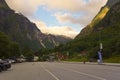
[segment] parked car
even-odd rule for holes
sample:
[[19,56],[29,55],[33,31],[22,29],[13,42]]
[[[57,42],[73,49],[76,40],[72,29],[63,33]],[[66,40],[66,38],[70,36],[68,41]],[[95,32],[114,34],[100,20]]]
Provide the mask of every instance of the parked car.
[[0,59],[0,71],[3,71],[9,69],[7,68],[11,68],[11,63],[8,62],[8,61]]
[[21,63],[26,61],[26,59],[24,58],[18,57],[9,58],[12,60],[9,60],[13,63]]
[[2,70],[3,66],[4,65],[0,64],[0,73]]

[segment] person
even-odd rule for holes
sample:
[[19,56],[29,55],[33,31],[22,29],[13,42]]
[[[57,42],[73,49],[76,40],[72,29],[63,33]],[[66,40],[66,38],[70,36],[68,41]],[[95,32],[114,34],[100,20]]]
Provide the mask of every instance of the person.
[[97,60],[98,64],[100,64],[100,60],[99,59]]
[[99,60],[98,58],[99,62],[98,64],[100,64],[102,63],[102,50],[99,50],[98,53]]

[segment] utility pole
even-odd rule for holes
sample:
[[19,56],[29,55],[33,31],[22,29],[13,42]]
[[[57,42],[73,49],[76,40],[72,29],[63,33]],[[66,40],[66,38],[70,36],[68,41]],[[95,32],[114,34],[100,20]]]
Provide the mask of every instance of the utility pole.
[[102,50],[103,49],[102,38],[101,27],[99,30],[99,40],[100,50]]
[[99,28],[99,44],[100,48],[98,52],[99,62],[97,63],[101,64],[102,62],[102,54],[103,46],[102,42],[102,38],[101,34],[102,36],[101,31],[102,28]]

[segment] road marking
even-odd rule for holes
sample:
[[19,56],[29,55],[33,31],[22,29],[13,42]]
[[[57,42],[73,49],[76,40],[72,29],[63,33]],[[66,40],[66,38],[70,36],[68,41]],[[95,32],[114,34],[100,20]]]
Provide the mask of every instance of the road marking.
[[46,71],[57,80],[59,80],[54,74],[47,69],[44,70]]
[[104,78],[93,75],[81,72],[75,70],[62,68],[62,69],[74,72],[80,74],[94,78],[101,80],[106,80],[108,79],[104,79]]
[[51,72],[42,65],[39,65],[47,72],[54,78],[57,80],[61,80],[58,78]]

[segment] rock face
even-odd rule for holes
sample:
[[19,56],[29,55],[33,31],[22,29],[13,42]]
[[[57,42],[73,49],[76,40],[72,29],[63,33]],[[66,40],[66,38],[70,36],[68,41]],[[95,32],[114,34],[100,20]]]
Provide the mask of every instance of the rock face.
[[[59,36],[49,35],[43,34],[37,27],[34,23],[30,22],[26,17],[19,13],[20,14],[15,13],[14,11],[9,8],[5,1],[6,0],[0,0],[0,31],[4,32],[6,34],[14,41],[19,43],[21,47],[28,46],[32,49],[36,51],[37,50],[40,48],[53,48],[53,47],[62,43],[65,43],[71,40],[72,39],[68,38],[61,36],[57,37]],[[60,40],[62,41],[59,41]]]
[[115,4],[120,1],[120,0],[108,0],[107,4],[106,5],[106,6],[111,7]]
[[[100,29],[105,29],[111,26],[117,25],[119,25],[120,21],[120,2],[117,3],[111,7],[109,11],[102,21],[96,25],[94,27],[93,32],[95,32],[99,30]],[[117,26],[115,28],[117,29]],[[118,30],[116,30],[116,31],[117,31]]]
[[88,35],[93,32],[94,29],[96,25],[100,22],[101,22],[101,21],[106,15],[113,5],[114,5],[119,2],[120,2],[120,0],[108,0],[108,1],[104,7],[102,7],[100,11],[94,18],[91,22],[91,23],[81,30],[81,32],[75,37],[77,38]]
[[5,1],[4,0],[0,0],[0,7],[2,7],[9,8]]

